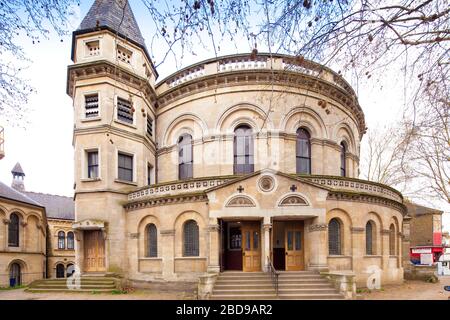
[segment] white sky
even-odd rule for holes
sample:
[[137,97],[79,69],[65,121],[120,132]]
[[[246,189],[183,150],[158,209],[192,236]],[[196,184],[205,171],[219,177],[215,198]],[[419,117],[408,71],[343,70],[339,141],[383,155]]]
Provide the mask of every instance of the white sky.
[[[27,190],[46,193],[73,196],[73,149],[72,145],[73,123],[73,111],[71,98],[66,95],[66,78],[67,66],[70,65],[71,35],[61,39],[53,33],[48,40],[41,40],[40,44],[33,45],[29,39],[19,39],[23,46],[26,54],[33,62],[27,71],[25,77],[30,80],[30,84],[37,89],[37,94],[32,95],[28,105],[29,111],[27,117],[29,123],[25,126],[14,127],[7,125],[5,119],[0,119],[0,125],[5,126],[5,158],[0,161],[0,181],[10,185],[12,179],[11,170],[16,162],[20,162],[25,173],[25,186]],[[402,78],[390,74],[380,83],[363,85],[359,89],[359,100],[365,114],[366,122],[369,128],[398,119],[403,108]],[[152,34],[146,9],[139,1],[132,0],[131,5],[148,47]],[[183,67],[201,60],[213,57],[214,53],[202,48],[196,48],[196,56],[186,55],[183,61]],[[76,29],[94,0],[82,1],[79,16],[72,21],[73,28]],[[160,80],[176,70],[172,61],[169,60],[158,68]],[[248,52],[252,49],[246,44],[241,48],[227,47],[223,46],[220,55],[241,52]],[[440,209],[447,211],[443,218],[444,228],[450,230],[449,204],[443,203]],[[162,59],[155,53],[156,59]]]

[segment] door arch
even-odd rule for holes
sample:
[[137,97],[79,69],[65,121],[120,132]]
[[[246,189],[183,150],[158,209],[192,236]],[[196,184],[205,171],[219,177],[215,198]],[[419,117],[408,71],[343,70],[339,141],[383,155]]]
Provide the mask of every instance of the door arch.
[[21,266],[17,263],[13,263],[10,267],[10,286],[12,287],[16,286],[20,286],[22,283]]

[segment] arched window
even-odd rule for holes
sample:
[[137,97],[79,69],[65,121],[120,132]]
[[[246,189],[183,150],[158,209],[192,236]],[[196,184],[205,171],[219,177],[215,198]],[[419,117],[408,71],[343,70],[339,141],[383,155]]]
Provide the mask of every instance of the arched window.
[[372,221],[368,221],[366,225],[365,232],[366,230],[366,255],[374,255],[375,253],[374,247],[375,237],[375,226],[373,222]]
[[65,249],[65,232],[61,231],[59,232],[58,233],[58,249]]
[[63,264],[57,264],[56,269],[56,278],[64,278],[65,276],[65,268]]
[[234,174],[243,174],[252,173],[254,170],[254,152],[252,130],[248,125],[240,125],[234,130],[235,135],[234,140]]
[[296,172],[299,174],[311,174],[311,154],[310,135],[308,131],[303,128],[299,128],[297,131],[296,146]]
[[10,221],[8,227],[8,245],[11,247],[19,247],[19,226],[20,220],[18,215],[14,213],[10,215]]
[[395,228],[394,224],[391,224],[389,232],[389,247],[390,255],[396,255],[396,245]]
[[184,179],[188,179],[193,177],[193,153],[192,138],[190,134],[185,134],[180,136],[178,140],[179,167],[179,178],[180,180]]
[[158,256],[157,251],[157,229],[154,223],[147,225],[146,230],[146,238],[147,236],[146,243],[147,244],[146,251],[146,256],[149,257],[156,257]]
[[340,162],[340,172],[341,176],[345,177],[346,175],[346,156],[347,148],[345,142],[341,142],[340,147],[341,145]]
[[67,235],[67,249],[72,250],[74,249],[74,233],[72,232],[68,232]]
[[12,263],[10,269],[10,285],[11,287],[20,286],[21,284],[21,268],[19,264],[17,263]]
[[341,255],[341,225],[338,219],[334,218],[330,220],[328,227],[328,237],[329,251],[329,255]]
[[197,222],[193,220],[189,220],[184,224],[183,231],[183,241],[184,249],[183,256],[199,256],[199,228]]

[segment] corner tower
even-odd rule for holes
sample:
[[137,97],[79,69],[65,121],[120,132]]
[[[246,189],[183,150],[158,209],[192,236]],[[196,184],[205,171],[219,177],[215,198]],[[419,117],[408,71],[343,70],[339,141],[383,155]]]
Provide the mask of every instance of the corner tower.
[[77,30],[73,32],[72,49],[71,54],[73,65],[68,66],[67,93],[73,99],[74,117],[74,134],[73,139],[75,167],[75,197],[76,261],[82,272],[113,272],[122,273],[126,268],[126,218],[122,205],[129,191],[155,181],[155,114],[156,95],[154,89],[154,84],[158,75],[152,63],[142,35],[128,1],[124,0],[96,0]]

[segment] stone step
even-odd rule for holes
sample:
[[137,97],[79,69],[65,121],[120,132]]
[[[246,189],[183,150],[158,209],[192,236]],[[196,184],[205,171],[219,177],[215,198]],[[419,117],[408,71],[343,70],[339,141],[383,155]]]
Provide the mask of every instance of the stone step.
[[240,295],[232,294],[219,294],[221,295],[216,294],[212,294],[210,297],[211,300],[274,300],[278,298],[273,294],[244,294]]
[[291,294],[335,294],[337,293],[335,289],[333,288],[292,288],[288,289],[284,288],[279,288],[278,293],[280,294],[278,295]]
[[[110,285],[111,284],[105,285],[97,285],[99,284],[93,285],[85,284],[81,284],[80,288],[81,287],[83,289],[112,289],[112,290],[116,288],[116,286],[114,284]],[[34,286],[31,288],[36,288],[43,289],[41,288],[58,289],[68,289],[68,286],[65,284],[38,284]]]
[[272,283],[260,284],[237,283],[235,284],[216,284],[213,288],[218,290],[223,289],[232,289],[236,290],[243,289],[273,289],[273,287],[274,287]]
[[278,284],[279,288],[324,288],[333,288],[334,290],[334,286],[331,284],[327,282],[319,283],[303,283],[299,284],[295,283],[280,283]]
[[242,289],[238,290],[232,289],[219,289],[219,290],[214,288],[212,292],[212,294],[217,295],[230,294],[239,295],[246,295],[271,294],[275,294],[275,292],[274,288],[266,289]]
[[239,276],[232,276],[224,277],[220,276],[216,279],[218,280],[229,281],[227,280],[245,281],[252,281],[262,280],[262,281],[270,279],[270,277],[266,276],[253,277]]
[[280,299],[304,300],[340,300],[345,298],[342,295],[337,293],[333,294],[299,294],[293,293],[295,294],[279,294],[278,297]]
[[110,293],[115,289],[79,289],[75,290],[67,289],[63,289],[45,288],[29,288],[25,290],[28,292],[38,293],[51,292],[69,292],[73,293],[82,292],[93,292],[106,293]]

